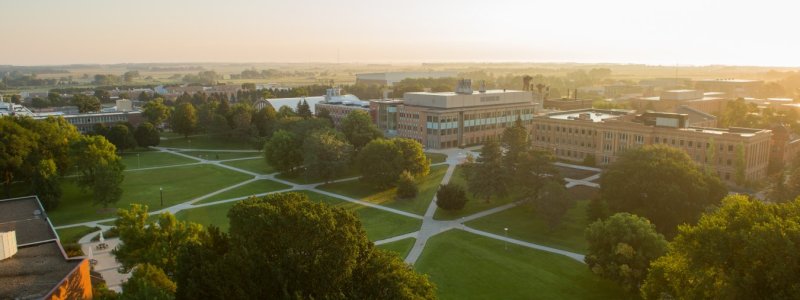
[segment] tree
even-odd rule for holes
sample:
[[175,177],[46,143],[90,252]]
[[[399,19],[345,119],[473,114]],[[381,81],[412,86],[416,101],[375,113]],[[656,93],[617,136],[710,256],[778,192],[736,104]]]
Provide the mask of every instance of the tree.
[[467,171],[467,188],[473,196],[483,199],[488,203],[492,197],[502,197],[508,194],[510,177],[503,163],[503,156],[501,147],[497,141],[492,139],[486,142],[483,147],[480,155]]
[[362,180],[378,188],[385,188],[390,186],[396,182],[402,170],[398,163],[402,154],[401,150],[390,140],[386,139],[377,139],[368,143],[358,154],[356,160],[357,165],[362,175]]
[[97,178],[102,176],[100,169],[110,165],[115,165],[122,166],[120,158],[116,153],[116,148],[102,136],[84,136],[79,137],[77,141],[72,146],[72,155],[76,169],[79,173],[77,182],[84,190],[91,190],[93,187]]
[[391,140],[400,151],[401,155],[398,159],[398,164],[402,170],[410,172],[414,177],[420,177],[428,175],[430,170],[430,159],[425,154],[422,145],[415,140],[406,138],[392,138]]
[[119,159],[106,164],[100,165],[95,171],[95,176],[91,185],[94,203],[102,205],[107,209],[109,205],[117,202],[121,198],[123,191],[120,186],[124,178],[122,173],[124,170],[124,166]]
[[194,132],[197,125],[197,120],[196,111],[194,107],[191,103],[181,103],[183,104],[177,105],[171,119],[172,121],[172,129],[177,132],[184,135],[185,139],[189,137],[187,136]]
[[727,192],[725,187],[716,175],[705,173],[695,164],[683,150],[661,145],[632,149],[622,153],[616,162],[610,165],[600,178],[600,195],[607,204],[612,212],[628,212],[645,217],[655,224],[658,231],[668,236],[674,234],[679,224],[694,222],[707,207],[717,204]]
[[297,115],[303,118],[304,119],[308,119],[312,117],[313,115],[310,109],[309,105],[305,99],[304,99],[300,102],[298,102],[296,110]]
[[271,136],[275,129],[277,120],[277,113],[271,104],[266,106],[253,114],[252,121],[258,131],[258,135],[262,137],[267,137]]
[[168,107],[163,103],[163,99],[158,98],[143,104],[143,114],[147,120],[149,122],[155,126],[161,125],[169,116],[170,111]]
[[109,129],[107,138],[120,152],[124,152],[127,149],[131,149],[136,147],[136,140],[133,134],[126,125],[122,124],[117,124]]
[[145,122],[138,126],[134,134],[137,145],[141,147],[151,147],[159,145],[160,141],[159,131],[149,122]]
[[800,247],[798,243],[800,239],[800,200],[779,204],[770,204],[742,195],[732,195],[723,199],[721,207],[702,216],[696,225],[682,225],[665,255],[651,263],[649,274],[641,290],[644,297],[648,299],[764,299],[800,299],[800,287],[797,283],[800,276]]
[[264,145],[264,155],[266,162],[280,172],[290,173],[303,164],[303,156],[302,149],[303,141],[292,133],[283,130],[279,130],[272,135],[272,136]]
[[[270,194],[260,199],[253,198],[236,203],[228,212],[230,222],[229,239],[219,234],[214,234],[187,248],[181,256],[181,262],[190,261],[190,265],[179,264],[177,299],[272,299],[276,298],[321,299],[335,298],[350,299],[417,299],[434,297],[434,288],[424,275],[417,274],[398,257],[377,249],[369,242],[358,219],[352,212],[320,203],[311,202],[305,194],[295,193]],[[211,281],[215,284],[202,284]]]
[[436,202],[437,206],[445,210],[451,211],[462,210],[468,200],[466,196],[466,193],[462,187],[453,183],[449,183],[445,185],[441,185],[439,189],[436,194]]
[[111,101],[111,96],[109,92],[109,91],[102,89],[96,89],[94,92],[93,96],[103,103],[110,103]]
[[667,243],[663,235],[656,232],[655,226],[646,219],[638,216],[626,213],[618,213],[605,220],[598,220],[588,226],[585,233],[589,248],[585,261],[592,272],[602,277],[615,281],[628,291],[633,291],[637,290],[646,277],[650,262],[664,254],[667,249]]
[[133,82],[133,80],[140,77],[140,75],[138,71],[128,71],[123,74],[123,80],[127,83]]
[[369,115],[363,111],[358,110],[349,113],[342,121],[340,127],[346,138],[354,147],[356,151],[359,151],[371,141],[382,137],[383,135],[381,131],[373,124]]
[[177,287],[164,272],[164,271],[150,264],[144,263],[133,270],[131,277],[122,284],[122,293],[119,299],[143,299],[166,300],[174,299],[174,295]]
[[379,139],[373,140],[366,145],[356,157],[356,164],[362,175],[362,179],[375,186],[381,188],[386,188],[396,183],[400,175],[404,171],[409,171],[411,175],[417,177],[427,175],[429,171],[430,161],[425,155],[420,144],[413,140],[401,138],[396,138],[392,139]]
[[4,117],[0,119],[0,150],[0,169],[2,172],[2,178],[7,197],[11,197],[10,192],[10,186],[16,176],[21,175],[27,158],[30,153],[36,149],[38,136],[30,130],[26,129],[14,122],[13,118]]
[[101,106],[100,101],[96,97],[92,96],[88,96],[81,94],[74,94],[71,101],[73,105],[77,106],[80,113],[96,112],[100,110]]
[[410,172],[406,171],[403,171],[400,176],[397,182],[397,193],[396,191],[398,197],[404,199],[415,198],[418,192],[418,188],[414,179]]
[[505,154],[505,158],[508,169],[511,174],[515,173],[518,166],[523,155],[529,148],[528,138],[529,134],[527,130],[522,123],[521,119],[518,117],[513,126],[505,129],[502,136],[502,142],[507,151]]
[[574,205],[574,201],[567,194],[566,189],[562,183],[552,180],[548,180],[533,200],[533,204],[536,214],[543,218],[551,231],[557,227],[560,224],[563,217],[567,212]]
[[69,172],[72,165],[71,146],[74,143],[80,138],[80,134],[75,126],[71,124],[62,117],[49,117],[42,120],[36,120],[28,118],[20,118],[14,119],[22,126],[31,130],[38,135],[38,145],[34,155],[31,156],[31,160],[34,164],[41,160],[52,159],[55,163],[59,175],[64,176]]
[[56,163],[51,159],[47,159],[45,160],[39,160],[38,165],[31,179],[31,181],[34,191],[44,208],[49,211],[56,208],[59,204],[62,193]]
[[303,141],[303,163],[305,167],[305,173],[308,178],[317,178],[326,183],[343,172],[347,167],[352,149],[352,146],[345,141],[343,136],[339,132],[329,129],[314,132],[307,138]]
[[149,264],[163,271],[167,276],[172,277],[175,273],[177,266],[178,255],[182,247],[198,241],[203,230],[201,225],[177,220],[174,215],[166,212],[159,215],[156,221],[148,220],[148,209],[146,205],[132,204],[129,209],[118,209],[115,225],[119,233],[119,237],[122,243],[112,251],[123,270],[127,272],[145,264]]

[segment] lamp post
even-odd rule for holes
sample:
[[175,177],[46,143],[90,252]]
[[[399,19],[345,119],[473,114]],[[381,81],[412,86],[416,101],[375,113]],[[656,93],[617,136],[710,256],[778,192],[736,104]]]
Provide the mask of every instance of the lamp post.
[[163,188],[161,187],[159,188],[160,192],[160,198],[161,208],[163,208]]
[[[506,240],[504,240],[504,247],[507,252],[508,249],[508,241]],[[508,228],[506,227],[505,229],[504,227],[505,237],[508,238]]]
[[136,154],[137,158],[137,168],[140,168],[140,164],[139,153]]

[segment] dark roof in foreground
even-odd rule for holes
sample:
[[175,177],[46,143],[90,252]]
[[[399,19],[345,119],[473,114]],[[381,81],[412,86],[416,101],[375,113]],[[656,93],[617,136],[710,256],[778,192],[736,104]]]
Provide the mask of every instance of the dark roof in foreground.
[[45,213],[36,197],[24,197],[5,200],[0,200],[0,231],[5,231],[16,230],[17,245],[23,245],[51,240],[55,240],[56,236],[51,226],[46,217]]
[[0,231],[8,231],[15,230],[18,248],[17,253],[9,258],[0,261],[0,299],[38,299],[46,296],[68,276],[85,259],[82,257],[69,259],[64,252],[48,219],[36,196],[0,200]]

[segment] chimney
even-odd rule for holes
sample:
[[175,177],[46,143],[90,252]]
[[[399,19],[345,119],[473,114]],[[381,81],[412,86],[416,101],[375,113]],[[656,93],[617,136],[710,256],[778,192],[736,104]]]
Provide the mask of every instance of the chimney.
[[472,88],[471,81],[470,79],[461,79],[459,81],[455,91],[458,94],[472,94],[473,92]]
[[17,244],[15,231],[11,230],[13,231],[0,232],[0,261],[11,257],[17,253]]
[[485,80],[481,80],[479,88],[479,92],[482,93],[486,93],[486,91]]
[[532,77],[528,75],[524,75],[526,76],[523,76],[523,91],[529,91],[531,90],[530,85],[531,87],[531,83]]

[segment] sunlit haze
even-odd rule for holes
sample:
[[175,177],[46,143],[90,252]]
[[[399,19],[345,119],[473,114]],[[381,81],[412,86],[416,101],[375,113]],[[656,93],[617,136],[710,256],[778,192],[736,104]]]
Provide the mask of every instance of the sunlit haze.
[[798,3],[791,1],[720,1],[700,0],[652,1],[630,0],[595,1],[450,1],[372,1],[362,0],[316,1],[299,0],[291,1],[109,1],[91,0],[69,1],[0,1],[0,25],[4,30],[0,52],[0,64],[27,65],[93,63],[191,62],[393,62],[596,62],[698,65],[715,64],[789,66],[800,66],[800,41],[792,32],[797,26]]

